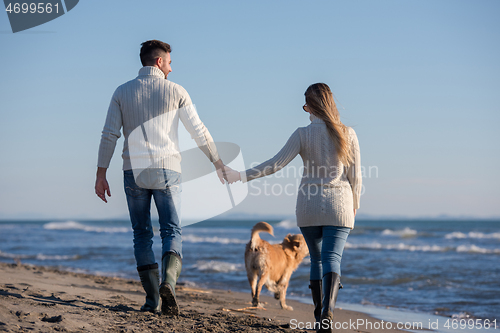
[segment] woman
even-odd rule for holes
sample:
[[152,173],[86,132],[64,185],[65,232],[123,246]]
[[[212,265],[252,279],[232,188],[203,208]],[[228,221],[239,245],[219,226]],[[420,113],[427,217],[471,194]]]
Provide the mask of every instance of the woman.
[[305,93],[306,104],[302,108],[310,114],[311,125],[299,128],[292,134],[286,144],[276,156],[254,168],[239,173],[228,171],[229,182],[240,180],[244,182],[272,174],[278,171],[300,154],[304,164],[304,171],[298,193],[296,209],[297,224],[306,240],[311,257],[310,284],[315,310],[316,327],[321,323],[320,332],[333,332],[333,313],[340,284],[340,264],[345,243],[350,231],[354,226],[354,217],[359,206],[361,187],[360,151],[356,134],[353,129],[345,126],[341,121],[330,88],[325,83],[317,83],[308,87]]

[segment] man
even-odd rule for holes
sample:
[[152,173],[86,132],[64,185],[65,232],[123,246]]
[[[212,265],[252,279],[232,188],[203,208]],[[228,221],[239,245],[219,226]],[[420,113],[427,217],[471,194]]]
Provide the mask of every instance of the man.
[[[111,196],[106,174],[122,127],[125,138],[123,153],[124,184],[128,207],[134,235],[134,253],[141,282],[146,293],[146,301],[140,310],[156,313],[160,310],[159,297],[162,301],[161,312],[168,315],[178,315],[179,311],[175,295],[175,286],[181,270],[182,262],[182,250],[180,220],[180,195],[181,171],[177,127],[180,120],[205,154],[215,166],[220,180],[224,184],[222,172],[224,165],[220,159],[212,137],[199,118],[186,89],[166,79],[171,70],[170,45],[157,40],[150,40],[142,44],[140,55],[142,66],[138,77],[118,87],[114,93],[110,104],[99,147],[95,192],[106,203],[106,195]],[[152,248],[153,231],[150,215],[151,196],[153,197],[158,211],[162,244],[162,278],[160,286],[158,267]]]

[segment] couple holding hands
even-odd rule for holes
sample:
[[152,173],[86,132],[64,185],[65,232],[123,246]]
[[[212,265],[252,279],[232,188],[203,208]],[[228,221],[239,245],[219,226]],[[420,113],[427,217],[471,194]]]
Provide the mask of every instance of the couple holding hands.
[[[214,165],[221,182],[246,182],[275,173],[284,167],[299,154],[304,162],[304,170],[298,193],[296,210],[297,224],[305,238],[311,258],[310,287],[312,291],[316,321],[333,320],[333,312],[340,283],[340,264],[345,243],[350,231],[354,226],[354,217],[359,206],[362,182],[359,145],[355,131],[342,123],[329,86],[323,83],[311,84],[305,92],[305,102],[303,109],[309,116],[311,122],[308,126],[299,128],[292,134],[282,149],[272,158],[253,168],[239,173],[224,165],[220,158],[211,135],[200,119],[187,92],[183,87],[168,80],[167,76],[171,71],[170,45],[157,40],[150,40],[142,44],[140,55],[142,66],[136,78],[118,87],[112,97],[102,134],[99,148],[95,192],[103,201],[107,202],[106,195],[111,196],[106,177],[106,172],[122,129],[125,137],[123,152],[124,185],[133,232],[134,253],[140,278],[146,294],[146,301],[141,310],[170,315],[178,315],[179,310],[175,295],[175,285],[181,271],[182,261],[182,248],[180,218],[181,169],[177,129],[180,120],[202,151]],[[152,249],[153,235],[150,212],[151,198],[154,199],[158,211],[162,244],[161,274]],[[138,174],[137,169],[151,167],[149,159],[156,156],[163,156],[153,170],[161,175],[161,187],[146,186],[149,175]],[[146,152],[138,153],[137,146],[147,147]]]

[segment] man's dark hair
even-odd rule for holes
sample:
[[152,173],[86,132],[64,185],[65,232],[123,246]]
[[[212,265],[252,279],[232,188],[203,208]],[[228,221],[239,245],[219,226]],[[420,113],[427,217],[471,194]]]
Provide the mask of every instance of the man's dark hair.
[[163,53],[170,53],[171,49],[170,45],[161,41],[157,40],[150,40],[140,44],[142,45],[140,53],[141,62],[143,66],[153,66],[157,58],[163,56]]

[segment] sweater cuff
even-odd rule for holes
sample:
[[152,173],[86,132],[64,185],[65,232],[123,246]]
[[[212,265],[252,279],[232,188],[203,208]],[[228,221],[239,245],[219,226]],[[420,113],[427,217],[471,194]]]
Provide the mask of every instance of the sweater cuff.
[[110,163],[110,159],[106,157],[107,158],[99,157],[97,163],[97,167],[100,168],[109,168]]
[[246,183],[248,181],[246,175],[246,171],[241,171],[240,174],[241,181],[242,183]]

